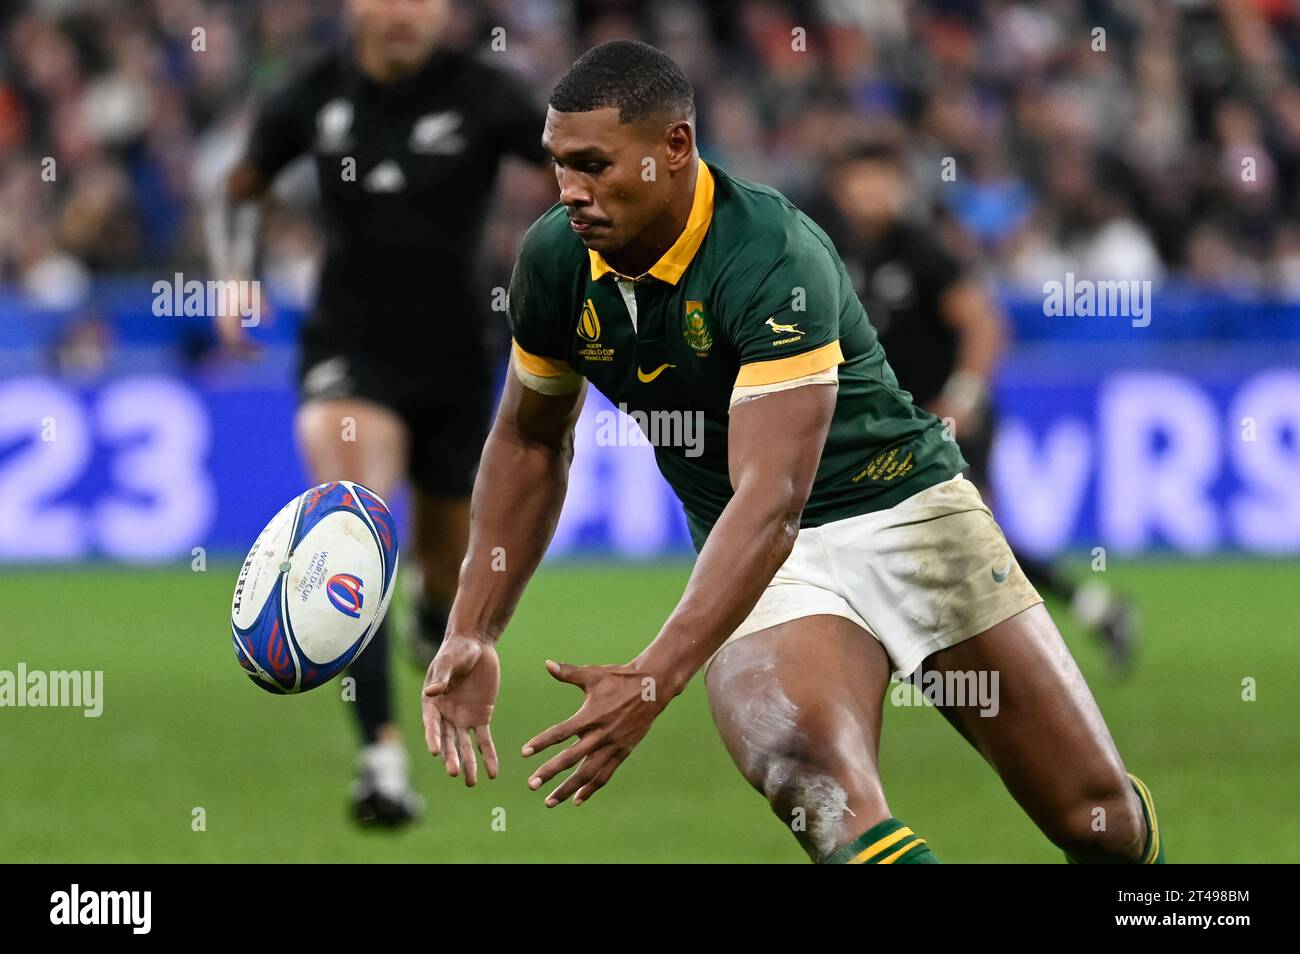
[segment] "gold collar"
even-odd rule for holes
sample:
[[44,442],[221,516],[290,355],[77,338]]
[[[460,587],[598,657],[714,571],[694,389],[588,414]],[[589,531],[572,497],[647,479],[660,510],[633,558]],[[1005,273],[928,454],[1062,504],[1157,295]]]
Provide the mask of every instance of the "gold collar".
[[701,245],[711,221],[714,203],[714,178],[703,159],[697,159],[697,176],[692,206],[685,228],[674,243],[645,274],[634,279],[617,272],[597,251],[589,250],[590,269],[592,282],[598,280],[608,272],[626,279],[637,280],[647,275],[675,285],[684,273]]

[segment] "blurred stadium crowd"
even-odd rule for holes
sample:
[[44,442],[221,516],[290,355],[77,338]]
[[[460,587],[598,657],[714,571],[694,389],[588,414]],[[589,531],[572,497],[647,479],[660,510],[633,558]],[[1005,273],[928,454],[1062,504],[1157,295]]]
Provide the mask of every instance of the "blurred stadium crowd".
[[[735,174],[771,184],[798,200],[815,198],[826,156],[848,137],[887,135],[905,145],[919,213],[935,213],[958,250],[983,262],[994,279],[1031,289],[1070,270],[1094,278],[1179,278],[1197,287],[1284,298],[1300,297],[1300,5],[1286,0],[788,0],[493,0],[455,3],[447,42],[497,56],[527,78],[541,100],[560,73],[589,45],[621,35],[654,42],[681,63],[698,88],[702,152]],[[100,276],[204,271],[200,197],[239,151],[253,104],[296,65],[342,36],[341,0],[20,0],[0,8],[0,282],[45,306],[75,308]],[[484,268],[497,279],[507,272],[519,232],[553,197],[536,194],[535,179],[505,177]],[[309,220],[293,214],[271,220],[267,273],[308,293],[316,242]],[[287,207],[310,208],[310,175],[281,182]]]

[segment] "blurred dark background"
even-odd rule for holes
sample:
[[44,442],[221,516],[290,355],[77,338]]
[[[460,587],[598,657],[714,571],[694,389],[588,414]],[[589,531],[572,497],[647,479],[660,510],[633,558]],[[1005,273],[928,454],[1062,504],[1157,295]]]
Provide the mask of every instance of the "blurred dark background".
[[[1284,0],[998,2],[994,0],[723,0],[711,3],[622,0],[457,3],[448,42],[499,57],[531,81],[540,101],[563,69],[588,46],[615,36],[636,36],[660,46],[681,63],[699,90],[701,150],[733,173],[776,186],[798,202],[816,193],[822,158],[840,141],[863,130],[904,139],[920,207],[941,217],[950,240],[1004,281],[1032,286],[1068,270],[1158,279],[1171,274],[1208,287],[1282,296],[1300,295],[1300,5]],[[202,237],[195,195],[237,149],[251,103],[312,53],[340,39],[344,18],[333,0],[48,0],[4,5],[0,75],[0,280],[51,306],[77,303],[94,277],[138,270],[203,269]],[[287,281],[309,282],[312,233],[280,221],[273,232],[269,263]],[[506,181],[490,248],[492,264],[507,266],[524,212],[535,208]],[[45,157],[56,157],[58,177],[47,189],[36,176]],[[937,172],[944,157],[955,158],[956,181],[946,189]],[[504,28],[505,51],[488,48],[497,27]],[[192,52],[195,28],[204,30],[205,51]],[[1242,159],[1254,160],[1253,176],[1243,177]],[[796,28],[806,49],[792,50]]]

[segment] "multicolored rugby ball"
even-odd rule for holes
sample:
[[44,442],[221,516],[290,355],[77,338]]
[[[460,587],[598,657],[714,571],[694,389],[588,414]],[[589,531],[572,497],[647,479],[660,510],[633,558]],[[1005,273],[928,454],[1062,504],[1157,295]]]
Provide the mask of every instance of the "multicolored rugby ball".
[[267,691],[279,694],[299,693],[321,685],[338,675],[365,649],[383,619],[389,603],[398,561],[395,521],[385,502],[374,491],[352,481],[332,481],[309,489],[285,505],[258,536],[240,570],[232,603],[232,635],[237,660],[252,681]]

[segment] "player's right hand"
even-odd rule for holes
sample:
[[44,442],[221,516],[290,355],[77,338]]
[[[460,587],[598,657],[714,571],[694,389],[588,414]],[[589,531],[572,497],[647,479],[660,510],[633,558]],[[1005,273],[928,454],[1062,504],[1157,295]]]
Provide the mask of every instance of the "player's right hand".
[[448,775],[455,777],[462,773],[467,786],[476,785],[478,768],[470,735],[472,729],[489,778],[496,778],[499,764],[489,725],[500,683],[499,661],[495,645],[472,636],[448,635],[427,671],[421,698],[426,743],[431,756],[442,756]]

